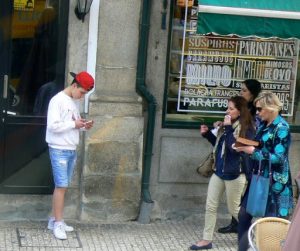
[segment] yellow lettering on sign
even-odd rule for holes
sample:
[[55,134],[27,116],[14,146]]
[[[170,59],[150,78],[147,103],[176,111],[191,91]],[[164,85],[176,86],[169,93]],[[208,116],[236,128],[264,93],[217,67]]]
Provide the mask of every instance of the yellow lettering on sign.
[[29,11],[33,11],[34,7],[34,1],[36,0],[14,0],[14,9],[16,10]]

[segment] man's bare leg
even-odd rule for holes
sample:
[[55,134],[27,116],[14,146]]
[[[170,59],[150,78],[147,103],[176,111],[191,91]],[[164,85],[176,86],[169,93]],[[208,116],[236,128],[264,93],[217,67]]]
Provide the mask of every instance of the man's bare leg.
[[66,188],[55,188],[53,195],[52,207],[53,215],[55,219],[55,221],[62,221],[63,217],[64,203],[64,199],[66,191]]

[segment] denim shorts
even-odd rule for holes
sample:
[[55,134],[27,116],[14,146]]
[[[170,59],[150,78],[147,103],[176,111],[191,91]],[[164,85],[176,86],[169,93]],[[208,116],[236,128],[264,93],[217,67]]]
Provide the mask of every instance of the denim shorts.
[[57,149],[49,147],[49,152],[52,168],[52,170],[55,186],[56,187],[64,188],[69,186],[70,185],[77,157],[76,150],[69,150]]

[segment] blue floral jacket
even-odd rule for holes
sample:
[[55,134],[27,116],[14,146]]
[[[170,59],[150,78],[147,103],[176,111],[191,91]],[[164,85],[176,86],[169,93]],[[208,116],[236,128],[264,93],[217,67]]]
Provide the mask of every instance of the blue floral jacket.
[[259,161],[261,164],[261,168],[262,172],[265,177],[269,177],[269,160],[271,164],[272,185],[269,194],[266,216],[287,216],[290,212],[293,205],[292,182],[288,157],[288,153],[291,141],[290,129],[288,123],[279,114],[272,123],[268,127],[265,121],[259,125],[255,138],[260,142],[260,146],[256,149],[250,157],[257,162],[255,168],[257,172]]

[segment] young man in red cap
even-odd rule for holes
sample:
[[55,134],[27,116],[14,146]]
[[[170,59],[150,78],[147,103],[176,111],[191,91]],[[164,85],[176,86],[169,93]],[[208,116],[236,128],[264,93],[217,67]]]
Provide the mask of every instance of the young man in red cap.
[[70,185],[73,172],[76,161],[76,147],[79,142],[79,130],[84,129],[84,130],[89,129],[93,126],[93,121],[87,121],[81,118],[78,108],[74,101],[83,98],[85,94],[91,90],[94,86],[94,79],[88,72],[81,72],[77,74],[70,73],[74,78],[70,86],[67,87],[62,91],[57,94],[50,100],[48,109],[47,120],[46,141],[49,147],[49,152],[55,186],[53,194],[52,209],[52,217],[49,218],[48,225],[48,229],[53,230],[55,237],[62,240],[67,239],[66,232],[70,232],[74,230],[73,227],[66,225],[63,220],[64,200],[67,187]]

